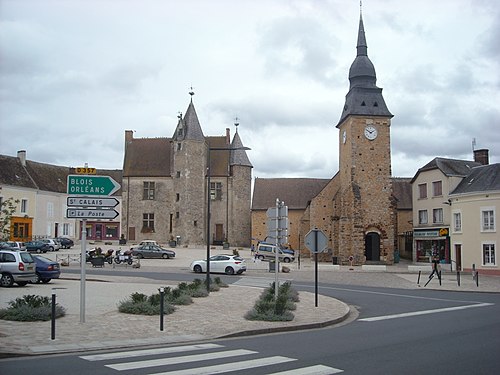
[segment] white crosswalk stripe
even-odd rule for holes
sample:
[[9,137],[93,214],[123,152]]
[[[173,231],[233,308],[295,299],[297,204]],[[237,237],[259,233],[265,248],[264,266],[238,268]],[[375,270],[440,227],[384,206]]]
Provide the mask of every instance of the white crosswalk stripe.
[[[158,368],[152,369],[150,375],[200,375],[219,374],[231,372],[238,370],[246,370],[265,367],[271,367],[280,364],[297,361],[298,359],[281,356],[262,357],[245,360],[244,356],[255,356],[259,354],[257,351],[242,349],[223,350],[223,345],[207,343],[203,344],[184,345],[173,347],[146,349],[80,356],[81,359],[89,361],[107,361],[126,360],[128,361],[103,365],[109,368],[120,371],[143,369],[164,366],[164,369]],[[267,372],[267,374],[278,375],[328,375],[343,372],[343,370],[321,365],[312,366],[292,369],[279,372]],[[192,367],[178,370],[167,368],[170,366],[187,364]],[[160,358],[129,361],[126,359],[144,357],[160,356]],[[209,361],[227,359],[226,363],[210,364]],[[206,351],[201,353],[195,352]]]

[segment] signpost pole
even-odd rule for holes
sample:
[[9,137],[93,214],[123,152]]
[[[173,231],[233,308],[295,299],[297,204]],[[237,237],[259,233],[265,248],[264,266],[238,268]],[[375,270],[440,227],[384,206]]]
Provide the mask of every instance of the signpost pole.
[[80,323],[85,323],[85,290],[86,284],[85,286],[86,280],[86,233],[87,229],[86,224],[87,219],[82,219],[82,230],[81,253],[81,269],[80,292]]
[[315,307],[318,307],[318,232],[317,228],[314,232],[314,248],[316,249],[315,254]]
[[275,260],[275,269],[274,267],[275,275],[275,301],[277,301],[279,288],[278,284],[279,256],[278,258],[279,246],[279,207],[280,201],[277,197],[276,202],[276,233]]

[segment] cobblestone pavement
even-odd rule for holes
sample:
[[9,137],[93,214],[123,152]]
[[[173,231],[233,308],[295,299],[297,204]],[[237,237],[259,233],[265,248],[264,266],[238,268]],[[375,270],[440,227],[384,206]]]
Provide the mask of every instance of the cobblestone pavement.
[[[87,274],[85,286],[85,322],[80,322],[80,282],[78,273],[63,273],[61,278],[50,283],[0,289],[0,308],[6,308],[9,301],[27,294],[51,296],[52,288],[56,288],[57,302],[67,309],[66,317],[56,319],[56,338],[51,340],[51,322],[18,322],[2,321],[0,328],[0,354],[38,354],[129,347],[183,342],[242,334],[254,334],[289,329],[304,329],[334,324],[348,317],[350,310],[346,304],[335,299],[320,295],[318,307],[314,309],[314,293],[300,292],[300,298],[293,322],[258,322],[245,320],[244,316],[252,307],[265,286],[274,281],[275,275],[268,270],[268,263],[253,260],[249,250],[238,250],[247,261],[248,270],[238,282],[211,294],[208,298],[197,298],[192,305],[178,307],[177,311],[164,317],[164,330],[160,331],[159,317],[138,316],[118,313],[117,304],[135,292],[149,294],[156,293],[161,285],[147,278],[104,275]],[[370,271],[359,267],[337,266],[322,263],[318,264],[319,282],[347,285],[364,285],[412,289],[423,288],[430,273],[430,266],[423,266],[418,284],[418,271],[408,272],[409,263],[401,262],[384,270],[376,268]],[[500,277],[481,277],[478,287],[471,274],[462,274],[459,287],[456,274],[443,269],[442,286],[435,277],[425,288],[430,289],[487,292],[500,292]],[[141,260],[140,271],[189,272],[189,265],[193,259],[205,259],[206,249],[176,248],[176,259],[164,260]],[[292,280],[292,283],[314,281],[315,265],[310,259],[286,265],[291,272],[279,274],[280,280]],[[78,256],[79,248],[44,254],[50,258],[60,261],[66,259],[71,260],[68,268],[79,269]],[[122,265],[110,266],[106,264],[105,270],[121,270],[127,266]],[[211,254],[228,253],[227,249],[213,248]],[[94,269],[89,264],[86,269],[98,272],[102,269]],[[127,270],[140,270],[129,266]]]

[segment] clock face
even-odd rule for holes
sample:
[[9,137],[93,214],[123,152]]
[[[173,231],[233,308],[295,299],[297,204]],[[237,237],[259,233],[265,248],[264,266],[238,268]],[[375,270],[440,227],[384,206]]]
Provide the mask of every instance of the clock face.
[[373,140],[377,137],[378,133],[376,128],[372,125],[367,125],[365,128],[364,133],[365,137],[369,140]]

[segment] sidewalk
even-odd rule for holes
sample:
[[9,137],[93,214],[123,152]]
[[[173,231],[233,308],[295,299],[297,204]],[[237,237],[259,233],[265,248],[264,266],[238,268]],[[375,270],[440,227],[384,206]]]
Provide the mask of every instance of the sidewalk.
[[[51,322],[18,322],[2,321],[0,328],[0,355],[43,354],[90,350],[103,350],[204,340],[230,336],[255,334],[276,331],[306,329],[331,325],[346,319],[350,312],[349,306],[338,300],[320,295],[316,309],[313,293],[300,292],[300,298],[293,322],[260,322],[248,321],[243,317],[253,306],[263,288],[274,281],[274,273],[269,272],[267,262],[254,261],[248,249],[239,252],[246,259],[248,269],[239,282],[217,292],[212,292],[208,298],[197,298],[192,305],[178,307],[177,311],[164,317],[164,331],[160,331],[159,316],[141,316],[118,313],[117,304],[135,292],[147,294],[156,293],[161,286],[176,286],[177,282],[164,283],[145,278],[119,276],[119,271],[125,269],[134,272],[181,272],[190,273],[189,266],[192,260],[206,258],[206,249],[176,248],[176,259],[162,260],[142,259],[140,269],[122,265],[107,266],[103,268],[93,268],[87,263],[85,314],[85,323],[80,323],[80,276],[78,272],[71,273],[62,268],[62,278],[54,280],[50,283],[0,289],[0,308],[6,308],[9,301],[27,294],[51,296],[52,288],[56,288],[57,303],[66,308],[66,316],[56,320],[56,339],[51,341]],[[418,284],[418,271],[410,272],[408,268],[409,263],[402,262],[384,269],[342,266],[323,263],[318,264],[319,282],[346,285],[357,285],[406,289],[420,289],[453,290],[465,292],[500,292],[500,277],[480,276],[479,288],[470,274],[462,273],[460,287],[457,282],[456,274],[443,270],[441,286],[436,276],[424,287],[429,278],[430,270],[422,270]],[[314,282],[315,264],[311,259],[302,259],[300,263],[285,264],[291,272],[279,274],[280,281],[292,279],[292,283]],[[74,259],[80,250],[74,249],[44,254],[53,259],[69,256]],[[211,251],[211,255],[229,253],[217,247]],[[79,271],[79,264],[74,260],[68,268]],[[116,271],[116,275],[106,275],[100,270]],[[192,274],[194,278],[205,279],[205,274]]]

